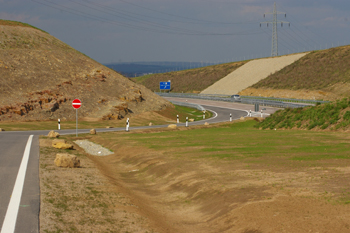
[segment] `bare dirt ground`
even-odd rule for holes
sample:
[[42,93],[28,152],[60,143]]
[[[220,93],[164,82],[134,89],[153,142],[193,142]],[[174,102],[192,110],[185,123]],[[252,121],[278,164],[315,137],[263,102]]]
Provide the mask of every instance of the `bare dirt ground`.
[[[96,135],[88,139],[113,150],[114,154],[106,157],[87,156],[77,147],[77,151],[82,161],[82,169],[60,169],[53,166],[53,157],[56,152],[44,146],[41,155],[41,181],[43,196],[43,203],[41,217],[41,232],[60,229],[64,232],[214,232],[231,232],[254,233],[277,232],[350,232],[350,205],[340,201],[350,196],[349,183],[350,166],[345,164],[343,160],[329,160],[316,166],[310,166],[303,161],[287,161],[279,157],[271,157],[264,155],[259,163],[259,158],[249,165],[241,160],[207,158],[191,154],[180,148],[169,150],[158,150],[147,148],[130,140],[124,133],[114,135],[113,140],[106,140],[106,134]],[[60,207],[59,192],[64,192],[66,207]]]

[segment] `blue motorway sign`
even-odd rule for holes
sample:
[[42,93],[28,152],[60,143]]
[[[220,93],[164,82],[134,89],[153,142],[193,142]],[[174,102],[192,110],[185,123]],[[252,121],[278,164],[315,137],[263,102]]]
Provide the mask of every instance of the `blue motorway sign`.
[[171,88],[171,82],[160,82],[160,90],[170,90]]

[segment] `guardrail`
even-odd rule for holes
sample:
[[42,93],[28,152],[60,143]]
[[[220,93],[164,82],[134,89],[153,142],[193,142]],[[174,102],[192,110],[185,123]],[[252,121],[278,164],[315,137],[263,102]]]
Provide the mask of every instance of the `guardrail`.
[[205,108],[200,105],[191,103],[180,102],[176,101],[169,101],[172,103],[176,105],[188,107],[195,108],[201,111],[205,111]]
[[299,103],[310,103],[314,104],[319,103],[323,104],[324,103],[328,103],[331,101],[314,100],[301,99],[283,98],[268,97],[246,96],[240,96],[241,98],[248,99],[262,99],[276,101],[288,102]]
[[[295,100],[295,102],[288,102],[275,100],[270,98],[258,97],[247,96],[243,96],[242,95],[240,99],[235,99],[230,96],[226,95],[204,95],[198,94],[176,93],[165,93],[155,92],[156,95],[167,97],[188,98],[209,100],[218,101],[235,102],[254,105],[257,104],[261,106],[269,106],[281,108],[301,108],[314,105],[316,103],[326,103],[329,101],[321,101],[311,102],[314,100],[305,100],[310,102],[304,105],[303,100],[299,100],[299,102],[295,99],[284,99],[287,100]],[[282,99],[284,98],[279,98]]]

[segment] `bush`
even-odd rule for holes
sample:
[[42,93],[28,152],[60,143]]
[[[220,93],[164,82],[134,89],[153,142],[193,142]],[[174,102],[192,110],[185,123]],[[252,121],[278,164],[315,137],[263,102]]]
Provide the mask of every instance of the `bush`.
[[312,121],[309,125],[308,128],[310,130],[317,126],[318,125],[317,122]]
[[343,114],[343,119],[346,120],[350,120],[350,111],[346,111],[344,115]]

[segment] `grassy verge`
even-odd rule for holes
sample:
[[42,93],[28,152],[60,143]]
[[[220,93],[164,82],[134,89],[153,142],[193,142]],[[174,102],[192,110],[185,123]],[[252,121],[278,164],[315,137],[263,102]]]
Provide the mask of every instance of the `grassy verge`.
[[[177,115],[179,115],[179,121],[181,122],[185,122],[187,116],[189,119],[193,119],[196,121],[203,120],[203,112],[197,109],[191,108],[188,107],[175,105],[175,108],[173,109],[167,109],[163,111],[157,112],[160,114],[168,118],[175,120],[177,119]],[[209,111],[206,111],[205,114],[205,119],[211,118],[213,114]]]
[[[219,225],[214,232],[222,232],[223,228],[227,229],[227,218],[231,221],[245,219],[259,221],[257,225],[263,226],[265,221],[270,221],[262,231],[268,231],[272,226],[274,233],[281,229],[280,222],[294,230],[296,220],[302,229],[288,232],[304,232],[310,229],[309,221],[299,221],[302,214],[310,215],[316,223],[326,221],[328,225],[340,227],[340,232],[346,232],[349,226],[337,220],[348,215],[350,199],[350,189],[348,185],[350,150],[349,135],[341,132],[325,132],[290,130],[259,130],[254,127],[256,121],[247,121],[208,126],[204,129],[199,127],[181,128],[175,130],[163,129],[124,132],[100,133],[89,137],[90,140],[114,151],[115,154],[108,157],[94,157],[93,161],[97,164],[102,174],[109,178],[110,184],[102,183],[104,179],[91,169],[96,166],[85,159],[82,170],[57,169],[52,165],[53,151],[42,150],[41,163],[41,180],[43,187],[43,214],[49,222],[46,232],[86,232],[87,228],[94,232],[146,232],[143,227],[150,221],[186,227],[182,230],[165,228],[155,232],[202,232],[198,230]],[[287,214],[283,221],[277,221],[273,218],[261,219],[262,215],[273,215],[276,211],[287,213],[295,211],[294,215]],[[249,222],[242,222],[240,226],[231,226],[233,232],[238,229],[247,229]],[[215,223],[203,221],[203,210],[206,218],[213,218]],[[132,198],[130,199],[121,192],[122,186]],[[324,226],[311,226],[315,232]],[[131,200],[135,201],[139,199],[137,207]],[[67,139],[72,140],[75,136],[69,135]],[[274,208],[270,213],[269,208]],[[140,215],[136,215],[136,209]]]
[[[146,126],[151,122],[155,125],[162,125],[172,123],[176,123],[176,117],[178,114],[181,122],[185,122],[186,117],[195,119],[195,121],[203,119],[203,113],[199,110],[191,108],[179,106],[175,106],[175,108],[169,108],[165,110],[159,112],[155,114],[151,113],[146,113],[141,115],[135,116],[130,116],[130,124],[133,126]],[[58,127],[58,121],[46,121],[38,122],[32,121],[34,122],[0,122],[0,128],[1,128],[7,131],[37,130],[56,130]],[[78,129],[104,128],[108,126],[115,127],[124,127],[126,119],[121,120],[99,121],[88,121],[78,120]],[[61,120],[61,129],[76,129],[76,121],[67,121]],[[206,112],[206,119],[212,116],[212,112]]]
[[[247,121],[242,123],[228,124],[223,126],[204,129],[198,129],[186,131],[164,132],[160,134],[144,134],[118,135],[118,137],[125,138],[152,149],[166,151],[176,150],[175,154],[181,156],[191,154],[199,158],[239,159],[249,163],[274,163],[270,160],[264,160],[260,158],[282,158],[291,161],[320,161],[326,159],[350,159],[350,145],[347,138],[342,138],[342,136],[335,133],[321,133],[309,131],[301,131],[296,130],[282,131],[261,131],[254,128],[256,121]],[[106,140],[113,140],[116,138],[111,134],[107,134],[103,136]]]

